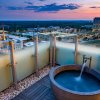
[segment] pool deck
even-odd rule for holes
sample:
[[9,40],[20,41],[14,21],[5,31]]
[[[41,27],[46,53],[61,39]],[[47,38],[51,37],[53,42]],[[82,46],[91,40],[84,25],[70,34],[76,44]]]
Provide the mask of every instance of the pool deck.
[[48,75],[46,76],[40,80],[36,83],[31,86],[22,92],[17,96],[13,99],[11,100],[56,100],[54,95],[53,94],[50,84],[49,76]]

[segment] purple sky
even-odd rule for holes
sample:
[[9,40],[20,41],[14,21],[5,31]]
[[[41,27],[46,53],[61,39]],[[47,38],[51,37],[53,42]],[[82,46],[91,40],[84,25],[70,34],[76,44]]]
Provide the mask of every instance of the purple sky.
[[100,0],[0,0],[0,20],[67,20],[71,19],[69,20],[86,19],[93,19],[95,17],[100,17]]

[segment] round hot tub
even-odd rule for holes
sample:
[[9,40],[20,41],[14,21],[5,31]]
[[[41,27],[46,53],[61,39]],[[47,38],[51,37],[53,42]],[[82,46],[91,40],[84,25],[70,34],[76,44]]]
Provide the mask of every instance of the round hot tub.
[[87,66],[82,74],[81,78],[79,77],[80,73],[81,67],[80,65],[68,65],[66,66],[62,66],[56,67],[51,69],[50,74],[49,73],[52,88],[57,100],[100,100],[100,73],[99,73],[94,70],[90,69],[89,70]]

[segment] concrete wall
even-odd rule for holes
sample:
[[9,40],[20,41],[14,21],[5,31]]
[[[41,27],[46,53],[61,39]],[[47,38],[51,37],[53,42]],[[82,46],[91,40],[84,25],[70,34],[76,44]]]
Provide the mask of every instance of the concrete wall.
[[[17,80],[19,81],[32,74],[33,72],[34,74],[35,68],[35,62],[34,64],[35,58],[35,50],[34,46],[26,48],[25,48],[16,52],[15,53],[15,58],[17,63],[16,66]],[[10,62],[10,56],[8,55],[0,55],[0,91],[1,91],[9,87],[12,83],[12,76],[11,67],[7,66]],[[39,44],[39,51],[38,55],[39,56],[38,58],[39,60],[38,65],[39,63],[39,68],[43,68],[45,66],[49,64],[49,43],[41,43],[43,44]]]

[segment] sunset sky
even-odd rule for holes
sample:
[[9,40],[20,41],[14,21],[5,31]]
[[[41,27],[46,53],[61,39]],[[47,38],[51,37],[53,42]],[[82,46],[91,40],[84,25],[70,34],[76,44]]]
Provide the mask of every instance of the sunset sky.
[[95,17],[100,17],[100,0],[0,0],[0,20],[79,20],[77,19],[82,20],[91,20]]

